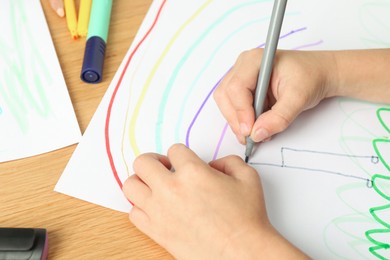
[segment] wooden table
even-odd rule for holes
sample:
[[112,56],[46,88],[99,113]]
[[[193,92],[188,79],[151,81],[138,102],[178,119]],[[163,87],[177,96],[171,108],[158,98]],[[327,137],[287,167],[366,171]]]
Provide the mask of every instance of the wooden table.
[[[63,171],[76,145],[68,147],[49,153],[15,161],[0,163],[0,227],[28,227],[47,228],[49,235],[49,259],[172,259],[172,256],[133,226],[128,219],[128,215],[61,194],[53,191],[55,185]],[[81,130],[84,132],[131,43],[150,5],[153,0],[115,0],[113,6],[102,83],[95,85],[84,84],[79,78],[86,39],[72,40],[68,31],[65,19],[57,16],[50,8],[48,0],[41,0],[48,24]]]

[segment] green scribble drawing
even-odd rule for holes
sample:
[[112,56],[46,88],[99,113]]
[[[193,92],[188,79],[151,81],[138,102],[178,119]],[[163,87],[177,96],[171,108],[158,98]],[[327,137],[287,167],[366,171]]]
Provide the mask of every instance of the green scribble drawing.
[[[340,259],[350,259],[342,252],[337,252],[332,246],[332,239],[327,235],[333,228],[350,239],[347,242],[348,247],[361,259],[372,259],[373,256],[378,259],[389,259],[383,255],[385,251],[390,249],[389,241],[379,241],[378,234],[390,234],[390,219],[383,218],[383,212],[390,209],[390,189],[390,176],[376,174],[371,170],[365,166],[355,157],[351,155],[350,159],[361,172],[365,174],[371,180],[373,196],[380,195],[385,201],[385,205],[366,208],[358,208],[359,202],[352,201],[353,196],[347,194],[364,192],[365,187],[360,183],[352,182],[337,188],[336,193],[340,201],[351,210],[351,213],[334,218],[325,228],[323,232],[323,239],[329,251],[335,256]],[[356,101],[344,98],[340,98],[339,105],[340,110],[344,113],[346,118],[341,126],[341,130],[339,142],[342,149],[348,154],[354,155],[354,150],[352,144],[364,147],[373,147],[373,153],[377,159],[375,163],[381,169],[385,169],[387,175],[390,173],[390,168],[384,157],[379,151],[382,144],[388,144],[386,149],[390,146],[390,142],[389,138],[390,130],[383,117],[384,113],[390,113],[390,108],[375,108],[368,102],[361,102],[367,105],[367,107],[356,110],[347,111],[347,107],[349,102],[354,102]],[[379,122],[377,130],[361,121],[361,113],[368,113],[372,114],[374,111]],[[351,124],[360,131],[346,134],[343,129],[350,129]],[[361,230],[355,230],[351,229],[351,223],[361,228]],[[385,133],[378,134],[378,130],[385,129]],[[343,105],[347,105],[345,109]]]
[[[385,112],[389,112],[390,110],[389,108],[381,108],[379,109],[378,109],[376,113],[377,115],[377,117],[380,123],[386,131],[386,132],[390,133],[390,127],[386,125],[386,124],[383,119],[381,115],[381,113]],[[389,170],[390,170],[388,166],[387,168]],[[387,164],[386,164],[387,166],[389,165]]]
[[[386,48],[390,47],[390,25],[384,20],[390,12],[390,5],[389,1],[376,1],[363,4],[360,8],[360,12],[359,16],[362,27],[366,31],[367,36],[361,38],[366,43],[368,47],[381,47]],[[378,15],[378,13],[382,14],[384,15]]]
[[[382,254],[384,250],[390,250],[390,241],[380,241],[374,236],[383,233],[390,233],[390,219],[382,219],[378,213],[390,210],[390,167],[388,162],[386,162],[378,146],[380,144],[387,144],[387,147],[390,147],[390,140],[387,138],[377,138],[372,140],[372,144],[377,155],[386,170],[386,173],[377,174],[373,175],[372,180],[374,189],[380,197],[387,201],[387,204],[370,208],[369,211],[371,215],[377,223],[383,227],[369,230],[365,232],[366,237],[373,245],[368,249],[372,254],[379,259],[388,259]],[[390,108],[379,108],[376,112],[377,117],[380,123],[386,132],[390,134],[390,130],[388,125],[384,121],[381,115],[384,112],[390,113]]]
[[19,0],[15,1],[10,1],[10,6],[8,11],[10,14],[10,23],[2,26],[10,26],[12,34],[0,36],[0,55],[5,66],[1,67],[0,94],[3,102],[2,113],[10,113],[17,123],[20,129],[23,133],[27,132],[31,123],[28,119],[30,115],[34,113],[42,117],[48,117],[51,111],[50,104],[45,92],[45,86],[51,85],[52,79],[43,57],[41,53],[45,51],[37,43],[34,36],[34,30],[32,22],[27,19],[27,13],[26,6],[22,1]]
[[[347,123],[353,123],[354,127],[358,128],[363,131],[364,131],[365,135],[363,136],[353,136],[349,135],[347,136],[343,133],[341,133],[339,143],[342,148],[345,152],[349,154],[354,155],[354,151],[350,147],[348,144],[354,142],[358,142],[364,144],[370,144],[372,139],[377,136],[368,126],[356,119],[361,112],[367,111],[367,108],[358,109],[348,113],[349,112],[345,111],[342,105],[349,102],[356,102],[352,100],[347,98],[340,98],[339,106],[340,110],[345,113],[346,118],[342,124],[340,129],[348,129]],[[362,166],[360,162],[356,158],[351,157],[351,159],[356,166],[362,171],[366,173],[367,176],[371,177],[369,170]],[[369,104],[369,102],[362,102],[363,103]]]
[[[354,208],[355,213],[337,217],[337,218],[326,226],[324,234],[324,240],[329,251],[334,255],[341,259],[349,259],[349,258],[334,251],[327,241],[332,238],[326,238],[326,232],[331,226],[336,228],[340,233],[344,234],[351,239],[348,243],[349,247],[358,255],[363,258],[364,257],[363,253],[359,251],[359,248],[369,248],[369,243],[363,236],[359,236],[354,233],[353,234],[349,228],[348,230],[348,225],[352,224],[357,226],[372,222],[373,221],[369,218],[369,214],[362,214],[361,212],[357,212]],[[349,187],[352,188],[357,188],[355,187]]]

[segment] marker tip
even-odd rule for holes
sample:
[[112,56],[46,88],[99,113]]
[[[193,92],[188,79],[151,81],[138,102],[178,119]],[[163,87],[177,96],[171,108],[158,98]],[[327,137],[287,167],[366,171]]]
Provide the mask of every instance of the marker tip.
[[245,163],[248,163],[249,159],[249,156],[245,156]]

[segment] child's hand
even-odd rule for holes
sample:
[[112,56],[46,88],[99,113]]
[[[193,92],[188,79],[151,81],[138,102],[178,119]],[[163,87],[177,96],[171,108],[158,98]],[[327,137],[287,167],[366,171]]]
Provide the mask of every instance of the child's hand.
[[328,70],[335,67],[332,52],[278,51],[275,57],[273,71],[271,76],[269,89],[265,104],[264,112],[255,122],[255,112],[253,106],[253,102],[263,49],[255,49],[242,53],[231,70],[225,77],[215,91],[214,96],[216,102],[240,143],[245,144],[245,137],[250,135],[255,142],[259,142],[268,139],[273,135],[285,130],[298,115],[303,111],[315,106],[323,99],[329,96],[328,84],[329,78]]
[[298,251],[278,234],[269,222],[266,212],[260,179],[255,169],[249,166],[240,158],[236,156],[230,156],[214,161],[209,164],[205,163],[192,151],[183,145],[174,145],[169,149],[168,156],[164,156],[156,154],[145,154],[138,157],[134,163],[135,175],[131,176],[125,183],[123,189],[126,196],[134,205],[129,215],[130,219],[139,229],[165,248],[178,259],[221,259],[225,258],[240,259],[247,259],[256,258],[270,254],[274,256],[285,249],[294,256]]

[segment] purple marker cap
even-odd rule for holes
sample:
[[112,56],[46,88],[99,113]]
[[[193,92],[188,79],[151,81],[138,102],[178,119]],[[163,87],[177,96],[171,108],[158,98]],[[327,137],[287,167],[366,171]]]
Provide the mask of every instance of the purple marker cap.
[[83,64],[80,77],[84,82],[89,83],[98,83],[102,81],[103,68],[105,52],[106,44],[103,39],[98,36],[94,36],[87,39],[86,46],[84,56]]

